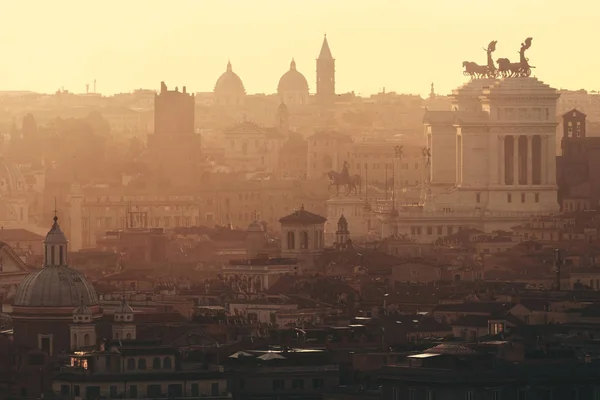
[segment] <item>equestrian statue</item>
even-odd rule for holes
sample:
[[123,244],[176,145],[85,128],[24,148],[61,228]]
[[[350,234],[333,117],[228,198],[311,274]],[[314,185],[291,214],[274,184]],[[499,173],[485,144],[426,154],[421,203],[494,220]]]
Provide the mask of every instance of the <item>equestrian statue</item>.
[[330,183],[329,188],[336,185],[336,195],[339,195],[340,186],[346,186],[347,190],[346,193],[347,197],[353,190],[355,194],[360,194],[361,181],[361,177],[356,174],[351,176],[349,172],[349,165],[347,161],[345,161],[341,172],[334,171],[332,170],[327,173]]

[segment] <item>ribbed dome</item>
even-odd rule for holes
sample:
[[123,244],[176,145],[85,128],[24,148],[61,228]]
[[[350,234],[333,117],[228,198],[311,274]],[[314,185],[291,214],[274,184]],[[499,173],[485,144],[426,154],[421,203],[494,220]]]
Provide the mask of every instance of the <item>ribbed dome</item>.
[[4,195],[12,195],[18,192],[25,190],[25,179],[23,175],[19,169],[14,165],[8,162],[4,159],[0,157],[0,193]]
[[230,62],[228,62],[227,69],[218,79],[215,85],[214,92],[224,94],[234,94],[241,95],[245,94],[245,89],[242,81],[238,75],[232,71],[232,66]]
[[292,91],[297,91],[308,92],[309,88],[307,81],[303,74],[296,70],[296,64],[294,60],[292,60],[290,66],[290,70],[288,71],[280,78],[278,86],[278,93],[281,94]]
[[77,271],[65,266],[48,266],[27,276],[20,284],[15,295],[13,305],[24,307],[67,307],[74,309],[82,305],[88,306],[97,304],[98,298],[94,287],[86,280],[84,276]]

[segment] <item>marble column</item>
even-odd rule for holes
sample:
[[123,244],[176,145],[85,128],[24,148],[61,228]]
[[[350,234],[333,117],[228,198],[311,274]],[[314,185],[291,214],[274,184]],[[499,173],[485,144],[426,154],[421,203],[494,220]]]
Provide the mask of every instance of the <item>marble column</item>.
[[556,185],[556,135],[548,136],[548,150],[547,154],[548,156],[547,165],[549,170],[548,183],[552,185]]
[[531,185],[532,184],[533,184],[532,174],[533,170],[533,161],[532,146],[532,142],[533,136],[529,135],[527,137],[527,184]]
[[540,135],[540,151],[541,163],[540,167],[541,169],[540,173],[541,177],[541,184],[544,185],[548,183],[548,167],[547,163],[548,157],[548,151],[547,147],[548,137],[544,135]]
[[505,135],[498,135],[498,148],[499,146],[498,153],[498,184],[505,185],[505,156],[506,158],[505,149]]
[[513,158],[512,162],[513,164],[513,185],[518,185],[519,183],[519,136],[515,135],[512,136],[513,140]]

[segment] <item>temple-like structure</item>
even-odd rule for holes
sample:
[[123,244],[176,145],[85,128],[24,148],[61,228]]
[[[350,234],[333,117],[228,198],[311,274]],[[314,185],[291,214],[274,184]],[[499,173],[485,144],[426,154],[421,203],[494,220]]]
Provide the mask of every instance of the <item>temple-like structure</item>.
[[[425,194],[419,204],[395,206],[391,212],[385,215],[384,236],[392,234],[407,234],[419,241],[430,242],[439,237],[449,235],[464,227],[471,227],[485,231],[506,230],[537,215],[547,215],[558,211],[556,176],[556,111],[559,94],[555,89],[533,77],[508,75],[503,77],[476,76],[466,84],[453,91],[452,111],[428,111],[424,118],[424,139],[430,160],[426,165]],[[493,75],[498,76],[491,66],[481,66]]]

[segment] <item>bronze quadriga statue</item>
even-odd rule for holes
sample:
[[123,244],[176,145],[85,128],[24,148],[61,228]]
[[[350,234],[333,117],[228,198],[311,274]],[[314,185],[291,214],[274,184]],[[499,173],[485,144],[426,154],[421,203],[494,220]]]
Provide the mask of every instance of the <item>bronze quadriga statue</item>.
[[473,62],[466,61],[462,63],[464,68],[463,75],[469,76],[473,79],[490,78],[494,79],[500,76],[505,78],[514,77],[527,77],[531,75],[531,69],[535,67],[529,65],[529,59],[525,57],[525,51],[531,47],[532,38],[528,37],[522,44],[519,52],[520,58],[519,63],[513,63],[507,58],[499,58],[497,61],[498,67],[496,68],[492,58],[492,53],[494,52],[497,41],[492,41],[485,50],[487,54],[487,65],[479,65]]

